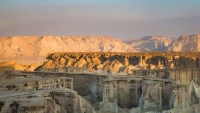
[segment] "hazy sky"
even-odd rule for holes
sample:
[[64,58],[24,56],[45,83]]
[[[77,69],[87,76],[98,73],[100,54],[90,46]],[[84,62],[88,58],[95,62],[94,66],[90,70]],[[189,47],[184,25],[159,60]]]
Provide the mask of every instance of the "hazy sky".
[[163,35],[171,37],[175,37],[179,36],[183,34],[196,34],[200,33],[200,0],[0,0],[0,36],[23,35],[68,35],[66,36],[76,35],[74,36],[80,35],[84,36],[93,35],[110,36],[118,38],[140,38],[144,36],[159,35]]

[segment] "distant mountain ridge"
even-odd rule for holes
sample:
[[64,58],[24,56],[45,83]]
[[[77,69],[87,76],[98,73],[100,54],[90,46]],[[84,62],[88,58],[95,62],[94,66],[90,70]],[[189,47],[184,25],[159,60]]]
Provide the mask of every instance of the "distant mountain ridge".
[[168,47],[167,46],[167,51],[172,51],[181,52],[188,51],[199,52],[200,50],[200,34],[195,34],[197,35],[183,35],[176,39],[172,41]]
[[4,37],[0,37],[0,62],[5,61],[14,60],[14,61],[22,59],[27,60],[25,59],[29,59],[32,63],[33,59],[34,61],[35,62],[42,59],[43,61],[45,58],[47,53],[62,52],[124,52],[157,51],[175,51],[179,52],[184,51],[200,51],[200,35],[198,34],[196,35],[183,35],[176,39],[172,39],[164,36],[149,36],[139,39],[135,39],[128,41],[123,41],[117,40],[113,38],[105,36],[20,36]]
[[17,60],[22,59],[31,59],[31,60],[35,59],[37,60],[42,58],[43,59],[45,58],[47,53],[60,52],[135,52],[136,50],[129,45],[121,41],[104,36],[15,36],[11,37],[1,37],[0,40],[0,61],[3,61],[7,59]]
[[170,38],[163,36],[147,36],[143,38],[138,40],[133,41],[130,43],[129,41],[129,45],[131,45],[131,46],[139,51],[165,51],[167,47],[171,42],[172,40]]

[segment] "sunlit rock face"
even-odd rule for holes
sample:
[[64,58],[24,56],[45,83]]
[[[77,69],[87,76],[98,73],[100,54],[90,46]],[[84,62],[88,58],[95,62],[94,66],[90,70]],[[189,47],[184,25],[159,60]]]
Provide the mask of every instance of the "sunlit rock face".
[[189,52],[185,53],[162,52],[130,53],[100,53],[96,52],[98,53],[56,53],[48,54],[47,59],[47,60],[41,67],[36,70],[42,70],[46,68],[50,68],[71,67],[77,67],[86,69],[86,70],[91,72],[97,70],[103,70],[108,72],[117,73],[121,72],[129,74],[132,74],[132,70],[149,69],[168,69],[189,68],[199,68],[200,64],[199,59],[199,53],[193,53]]

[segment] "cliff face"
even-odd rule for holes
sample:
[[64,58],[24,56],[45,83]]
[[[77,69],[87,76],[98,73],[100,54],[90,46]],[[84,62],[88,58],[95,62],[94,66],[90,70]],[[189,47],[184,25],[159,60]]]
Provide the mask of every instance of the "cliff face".
[[40,69],[45,68],[66,67],[81,67],[85,68],[89,71],[99,70],[103,70],[108,72],[112,71],[114,73],[124,72],[125,73],[132,73],[132,70],[145,69],[165,69],[186,68],[197,68],[200,66],[199,57],[200,53],[177,53],[167,52],[163,53],[159,52],[146,52],[142,53],[56,53],[50,54],[47,56],[47,60],[40,68]]
[[183,35],[176,39],[169,45],[167,50],[170,51],[182,52],[187,51],[200,51],[200,35]]

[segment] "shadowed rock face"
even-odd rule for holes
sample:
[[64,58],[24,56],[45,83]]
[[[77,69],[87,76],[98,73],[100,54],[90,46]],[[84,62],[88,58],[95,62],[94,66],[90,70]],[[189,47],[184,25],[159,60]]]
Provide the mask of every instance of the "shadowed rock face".
[[64,67],[79,67],[87,69],[89,71],[99,70],[103,70],[109,72],[117,73],[122,72],[129,74],[131,74],[132,70],[147,69],[169,69],[190,68],[199,68],[200,64],[199,59],[200,53],[183,52],[178,53],[168,52],[155,52],[125,53],[104,53],[100,52],[94,53],[79,53],[73,52],[75,53],[56,53],[48,54],[47,57],[47,61],[41,66],[37,69],[53,68]]

